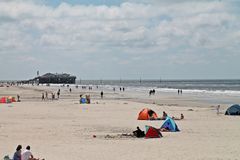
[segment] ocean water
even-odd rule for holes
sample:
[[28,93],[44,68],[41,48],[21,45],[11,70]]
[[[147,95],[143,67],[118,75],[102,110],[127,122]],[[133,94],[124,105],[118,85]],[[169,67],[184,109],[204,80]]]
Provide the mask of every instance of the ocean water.
[[110,89],[114,88],[118,89],[121,87],[128,88],[126,89],[137,91],[146,91],[151,89],[155,89],[156,91],[167,92],[175,92],[179,89],[181,89],[186,93],[202,93],[221,94],[236,95],[240,95],[240,80],[80,80],[82,81],[77,81],[76,84],[81,85],[96,85],[104,87]]

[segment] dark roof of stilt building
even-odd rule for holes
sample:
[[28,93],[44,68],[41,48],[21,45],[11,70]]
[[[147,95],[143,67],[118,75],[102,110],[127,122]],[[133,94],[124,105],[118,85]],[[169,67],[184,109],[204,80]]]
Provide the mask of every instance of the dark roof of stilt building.
[[62,78],[60,77],[65,78],[69,78],[67,77],[71,78],[69,77],[75,77],[77,76],[73,76],[69,74],[65,73],[60,74],[56,73],[56,74],[51,73],[47,73],[41,76],[35,78],[45,78],[50,77],[54,77],[58,78],[56,77]]

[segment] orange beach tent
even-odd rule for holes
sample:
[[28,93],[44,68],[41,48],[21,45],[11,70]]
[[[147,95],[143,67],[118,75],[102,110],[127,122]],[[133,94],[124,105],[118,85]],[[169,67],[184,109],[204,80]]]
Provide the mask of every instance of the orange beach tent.
[[145,108],[142,110],[141,111],[138,116],[138,120],[150,120],[151,117],[155,119],[159,118],[158,117],[156,113],[152,110],[147,108]]

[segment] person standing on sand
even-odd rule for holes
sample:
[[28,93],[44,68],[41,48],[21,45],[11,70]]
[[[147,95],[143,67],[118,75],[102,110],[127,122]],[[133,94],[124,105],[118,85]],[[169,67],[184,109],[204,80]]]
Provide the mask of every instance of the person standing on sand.
[[20,95],[17,95],[17,102],[20,102]]
[[101,99],[103,99],[103,91],[101,91],[100,96],[101,94]]
[[60,93],[60,90],[59,88],[57,94],[59,100]]
[[46,95],[45,98],[48,99],[48,92],[46,90],[45,95]]
[[220,105],[218,105],[217,108],[217,115],[219,115],[220,111],[219,112],[220,108]]
[[55,95],[52,91],[52,100],[54,100],[55,99]]
[[44,94],[43,92],[42,94],[42,100],[44,100],[45,99]]

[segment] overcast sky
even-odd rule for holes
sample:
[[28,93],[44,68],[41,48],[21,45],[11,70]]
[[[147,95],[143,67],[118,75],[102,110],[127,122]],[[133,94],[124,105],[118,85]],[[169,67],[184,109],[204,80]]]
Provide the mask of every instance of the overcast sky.
[[19,79],[27,79],[35,77],[38,69],[42,75],[47,72],[59,73],[66,72],[75,75],[80,79],[140,79],[160,79],[215,79],[240,78],[240,1],[235,0],[203,0],[199,1],[181,0],[163,1],[157,0],[69,0],[0,0],[0,80]]

